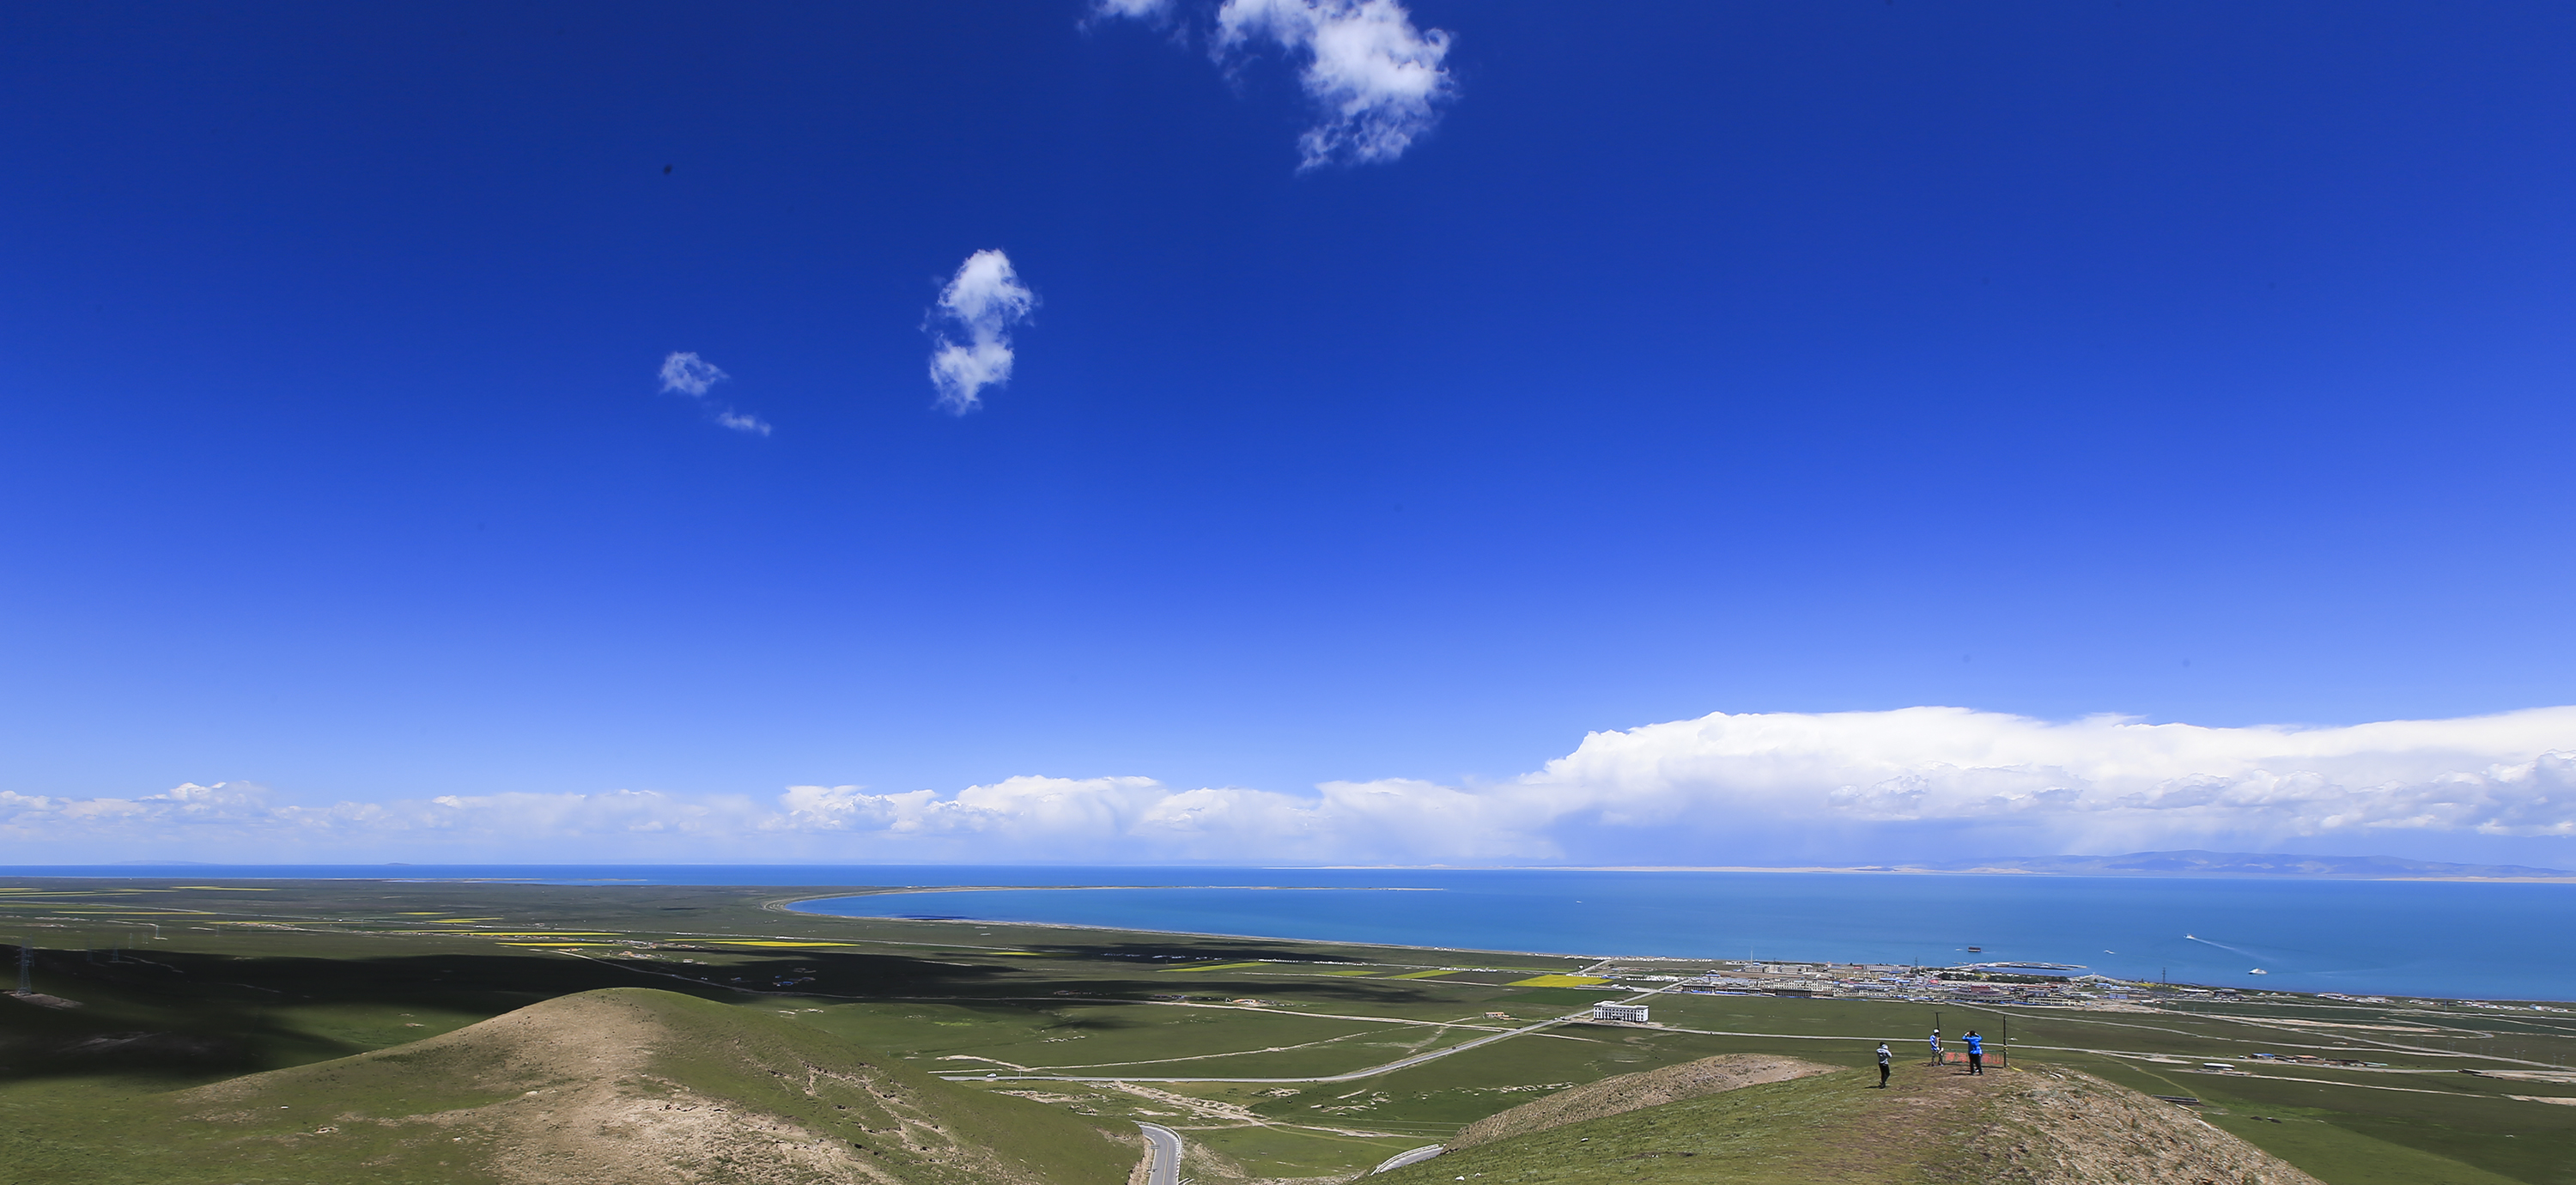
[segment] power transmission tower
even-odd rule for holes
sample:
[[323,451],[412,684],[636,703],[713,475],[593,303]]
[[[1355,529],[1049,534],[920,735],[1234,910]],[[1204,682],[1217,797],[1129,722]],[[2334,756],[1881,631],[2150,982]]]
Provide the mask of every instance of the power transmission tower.
[[32,947],[26,938],[22,937],[19,944],[18,955],[18,985],[15,993],[22,996],[33,995],[32,987]]

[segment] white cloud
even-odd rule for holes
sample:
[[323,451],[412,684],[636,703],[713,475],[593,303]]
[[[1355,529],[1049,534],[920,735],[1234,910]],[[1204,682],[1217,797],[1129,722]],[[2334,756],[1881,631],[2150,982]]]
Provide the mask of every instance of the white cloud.
[[966,339],[961,343],[934,329],[937,347],[930,360],[930,376],[939,395],[938,405],[959,416],[979,407],[981,390],[1008,382],[1015,359],[1008,330],[1026,319],[1036,303],[1035,294],[1020,281],[1005,252],[997,249],[977,251],[967,258],[942,291],[932,314],[933,322],[957,329]]
[[663,393],[683,393],[693,397],[704,397],[716,384],[731,378],[728,374],[693,352],[674,352],[666,356],[659,370]]
[[2102,851],[2205,841],[2270,842],[2302,837],[2442,833],[2496,836],[2576,836],[2576,708],[2536,709],[2486,717],[2315,728],[2154,725],[2109,716],[2059,723],[1951,708],[1916,708],[1885,712],[1715,716],[1589,736],[1575,752],[1518,781],[1573,810],[1595,812],[1607,828],[1718,828],[1728,824],[1846,827],[1996,827],[2062,850]]
[[1451,44],[1447,31],[1416,29],[1407,10],[1393,0],[1225,0],[1217,15],[1217,44],[1221,53],[1238,53],[1254,41],[1267,41],[1304,60],[1299,82],[1321,112],[1322,121],[1301,135],[1302,169],[1338,162],[1370,163],[1395,160],[1438,121],[1438,105],[1455,95],[1455,82],[1442,65]]
[[1015,777],[951,792],[797,785],[772,798],[642,792],[463,794],[382,803],[280,804],[259,786],[228,782],[124,799],[0,794],[0,859],[517,859],[778,858],[1083,862],[1722,863],[1791,858],[1874,860],[2313,842],[2376,851],[2520,838],[2576,851],[2576,708],[2537,709],[2485,717],[2314,728],[2153,725],[2109,717],[2057,723],[1951,707],[1826,714],[1727,714],[1590,735],[1569,755],[1507,782],[1457,786],[1401,779],[1326,783],[1302,794],[1233,787],[1176,788],[1143,777]]
[[704,406],[720,426],[760,436],[770,436],[773,426],[756,416],[738,411],[709,399],[709,393],[718,384],[729,380],[731,376],[694,352],[675,352],[666,356],[659,370],[662,392],[686,395]]
[[762,436],[770,435],[773,430],[771,425],[758,417],[749,414],[727,410],[717,413],[716,422],[721,426]]
[[[1458,86],[1444,64],[1452,39],[1446,30],[1417,28],[1408,10],[1396,0],[1222,0],[1215,10],[1209,40],[1219,62],[1232,65],[1258,45],[1272,45],[1300,64],[1300,86],[1316,107],[1321,121],[1300,135],[1301,171],[1333,163],[1375,163],[1395,160],[1438,122],[1440,106],[1455,97]],[[1128,18],[1159,25],[1174,17],[1174,0],[1096,0],[1091,18]]]

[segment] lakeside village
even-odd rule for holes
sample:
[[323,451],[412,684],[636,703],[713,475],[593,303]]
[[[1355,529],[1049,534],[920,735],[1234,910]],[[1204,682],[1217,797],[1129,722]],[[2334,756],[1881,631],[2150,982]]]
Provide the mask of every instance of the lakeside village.
[[[2545,1003],[2299,992],[2117,979],[2074,965],[2031,962],[1981,962],[1938,967],[1891,964],[1682,959],[1656,956],[1625,956],[1598,960],[1576,971],[1547,973],[1503,983],[1506,987],[1587,990],[1629,998],[1592,1004],[1591,1019],[1615,1023],[1653,1024],[1649,1000],[1653,994],[1735,995],[2038,1007],[2148,1013],[2199,1002],[2274,1001],[2405,1008],[2459,1008],[2511,1012],[2576,1013],[2576,1008]],[[1512,971],[1505,967],[1459,965],[1395,975],[1400,979]],[[1169,970],[1225,970],[1308,961],[1292,959],[1260,959],[1247,962]],[[1279,1001],[1235,997],[1225,1002],[1244,1007],[1279,1007]],[[1155,994],[1152,999],[1177,1001],[1225,998],[1182,994]],[[1152,961],[1193,959],[1185,955],[1127,955]],[[1067,989],[1055,996],[1089,996],[1097,993]],[[1330,966],[1365,967],[1369,964],[1329,962]]]
[[2355,1004],[2430,1007],[2461,1007],[2508,1011],[2570,1012],[2569,1008],[2483,1001],[2285,992],[2115,979],[2073,965],[2038,963],[1973,963],[1945,967],[1752,961],[1723,962],[1698,973],[1676,973],[1675,960],[1624,958],[1599,962],[1564,980],[1589,980],[1562,986],[1622,991],[1675,991],[1690,994],[1729,994],[1935,1002],[1946,1001],[2084,1007],[2107,1011],[2149,1011],[2157,1004],[2299,997]]
[[2159,1000],[2237,1000],[2248,995],[2243,989],[2128,981],[2086,972],[2084,968],[2059,964],[1983,963],[1944,967],[1755,961],[1727,961],[1695,973],[1681,972],[1668,960],[1620,959],[1595,964],[1574,975],[1560,977],[1563,986],[1622,991],[1664,991],[1706,995],[1760,995],[1813,998],[1849,998],[1923,1002],[1959,1001],[1998,1004],[2026,1003],[2143,1011]]

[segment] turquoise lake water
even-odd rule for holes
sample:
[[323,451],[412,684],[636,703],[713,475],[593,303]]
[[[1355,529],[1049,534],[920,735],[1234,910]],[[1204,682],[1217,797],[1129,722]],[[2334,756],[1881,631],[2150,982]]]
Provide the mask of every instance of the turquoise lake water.
[[[1150,930],[1576,954],[1953,964],[1975,960],[2071,963],[2117,977],[2306,991],[2562,1000],[2576,995],[2576,886],[2413,882],[2198,880],[2150,878],[1568,871],[1367,872],[1302,870],[1195,877],[1195,885],[1081,890],[1046,889],[906,894],[807,902],[800,909],[859,916],[933,916]],[[1131,869],[1097,883],[1136,885]]]
[[856,916],[929,916],[1176,932],[1553,953],[1951,964],[1975,960],[2067,962],[2115,976],[2226,986],[2493,999],[2576,1000],[2576,885],[2162,878],[1500,870],[1393,870],[794,865],[674,866],[243,866],[0,868],[0,875],[225,878],[483,879],[538,883],[787,886],[1123,886],[1075,890],[1030,888],[809,900],[800,909]]

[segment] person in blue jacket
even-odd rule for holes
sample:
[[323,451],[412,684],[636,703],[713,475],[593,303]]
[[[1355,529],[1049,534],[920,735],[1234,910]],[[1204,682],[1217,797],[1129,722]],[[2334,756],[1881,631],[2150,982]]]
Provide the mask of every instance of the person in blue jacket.
[[1939,1028],[1932,1029],[1929,1040],[1932,1064],[1937,1065],[1942,1061],[1942,1048]]
[[1982,1037],[1974,1030],[1969,1030],[1964,1037],[1969,1065],[1969,1075],[1982,1075]]

